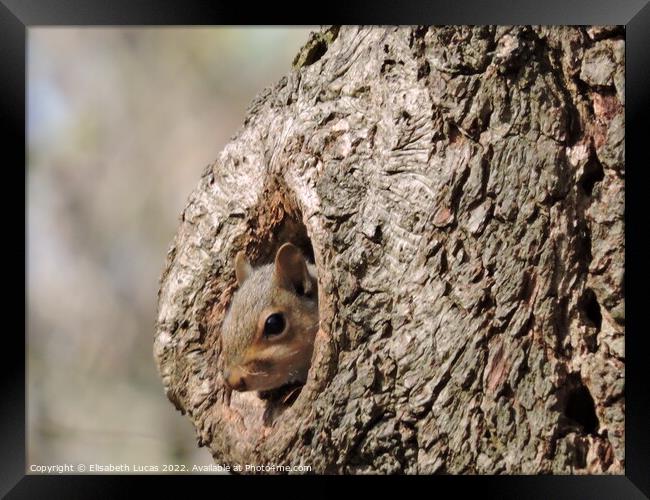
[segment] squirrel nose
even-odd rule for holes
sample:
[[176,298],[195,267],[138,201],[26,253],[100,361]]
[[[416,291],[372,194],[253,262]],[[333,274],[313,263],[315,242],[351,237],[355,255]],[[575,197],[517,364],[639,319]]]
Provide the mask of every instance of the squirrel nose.
[[244,379],[240,378],[232,382],[232,388],[239,391],[245,391],[246,389],[246,383]]
[[235,390],[244,391],[246,387],[246,383],[243,377],[238,376],[238,372],[233,374],[233,370],[227,368],[223,370],[223,377],[226,383],[230,388]]

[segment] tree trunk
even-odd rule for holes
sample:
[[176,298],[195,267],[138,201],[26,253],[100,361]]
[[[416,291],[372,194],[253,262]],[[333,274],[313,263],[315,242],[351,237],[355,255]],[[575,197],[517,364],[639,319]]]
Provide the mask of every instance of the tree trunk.
[[[185,209],[161,279],[154,355],[169,399],[193,421],[200,445],[209,447],[217,464],[308,465],[314,473],[624,473],[624,30],[618,27],[454,27],[332,27],[315,34],[296,58],[291,74],[255,98],[243,127],[204,174]],[[233,258],[243,248],[254,264],[266,263],[284,241],[292,241],[314,257],[318,272],[321,322],[308,381],[294,400],[263,399],[254,393],[234,393],[228,403],[220,373],[220,325],[235,286]]]

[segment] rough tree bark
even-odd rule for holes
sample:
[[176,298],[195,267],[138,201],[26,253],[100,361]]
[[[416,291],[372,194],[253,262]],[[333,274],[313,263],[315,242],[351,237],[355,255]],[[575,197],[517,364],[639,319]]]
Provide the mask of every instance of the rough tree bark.
[[[296,58],[291,74],[255,98],[242,128],[212,165],[207,167],[184,212],[161,279],[154,355],[169,399],[194,422],[199,444],[209,447],[217,463],[311,465],[312,472],[495,473],[623,473],[624,467],[624,30],[617,27],[454,27],[329,27],[314,35]],[[219,369],[219,326],[234,288],[233,256],[244,247],[255,263],[267,262],[282,242],[292,240],[314,256],[319,275],[321,323],[308,382],[294,401],[261,400],[255,393],[235,394],[227,405]]]

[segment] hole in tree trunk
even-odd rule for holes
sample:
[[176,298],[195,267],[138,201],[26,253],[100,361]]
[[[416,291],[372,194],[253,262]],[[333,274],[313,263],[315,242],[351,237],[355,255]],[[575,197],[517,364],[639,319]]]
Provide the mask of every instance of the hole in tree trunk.
[[595,184],[603,180],[604,176],[603,166],[595,159],[585,165],[583,173],[579,181],[579,184],[587,196],[591,196],[594,188]]
[[273,179],[268,185],[260,203],[250,215],[248,234],[242,236],[234,245],[244,248],[252,261],[259,265],[273,262],[275,254],[284,243],[290,242],[300,248],[308,262],[314,263],[314,250],[306,227],[302,220],[302,212],[293,197],[281,181]]
[[[291,193],[281,181],[273,180],[268,185],[258,206],[248,214],[248,230],[235,240],[234,246],[244,251],[249,261],[255,268],[273,263],[278,249],[285,243],[291,243],[300,249],[308,264],[315,264],[314,250],[307,228],[302,219],[302,211]],[[230,407],[235,408],[240,407],[252,415],[252,421],[261,426],[270,426],[290,407],[296,402],[305,384],[293,379],[282,386],[268,390],[237,393],[233,392]],[[298,293],[303,300],[315,301],[318,306],[318,292],[314,295],[311,290],[308,295],[303,288],[302,293]],[[309,265],[310,272],[315,275],[316,267]],[[233,303],[231,297],[228,307]]]
[[584,292],[581,298],[580,308],[584,313],[586,319],[595,327],[600,331],[602,324],[602,315],[597,298],[593,290],[587,288]]
[[579,375],[575,374],[570,376],[569,383],[572,387],[567,397],[565,411],[565,416],[581,426],[584,432],[590,434],[594,435],[598,433],[599,423],[595,409],[595,403],[588,389],[582,381]]

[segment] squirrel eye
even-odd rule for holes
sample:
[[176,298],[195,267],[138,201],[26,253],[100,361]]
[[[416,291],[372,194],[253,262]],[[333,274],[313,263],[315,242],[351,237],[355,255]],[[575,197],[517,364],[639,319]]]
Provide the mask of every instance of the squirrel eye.
[[266,319],[264,327],[264,336],[268,337],[271,336],[277,335],[283,332],[285,327],[285,321],[281,313],[276,313],[272,314]]

